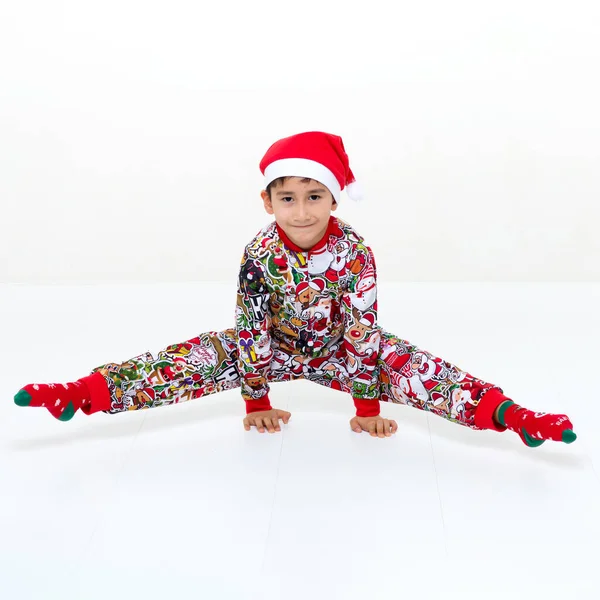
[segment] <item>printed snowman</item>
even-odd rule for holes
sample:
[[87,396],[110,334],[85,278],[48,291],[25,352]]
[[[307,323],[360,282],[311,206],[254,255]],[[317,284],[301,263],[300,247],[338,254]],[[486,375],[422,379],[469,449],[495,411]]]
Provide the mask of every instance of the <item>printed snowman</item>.
[[351,304],[360,311],[365,311],[375,304],[377,293],[375,272],[372,263],[366,266],[361,275],[355,289],[355,293],[350,294]]
[[328,249],[326,245],[321,248],[313,251],[310,251],[307,264],[308,268],[308,273],[311,275],[319,275],[325,272],[334,259],[334,255]]

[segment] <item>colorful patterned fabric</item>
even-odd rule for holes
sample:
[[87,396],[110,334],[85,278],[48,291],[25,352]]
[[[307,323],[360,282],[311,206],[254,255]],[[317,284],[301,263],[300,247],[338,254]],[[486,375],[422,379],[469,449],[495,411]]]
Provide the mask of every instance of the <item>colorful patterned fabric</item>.
[[109,363],[92,370],[104,374],[111,394],[111,413],[176,403],[239,387],[248,412],[270,409],[269,384],[303,378],[352,395],[359,416],[379,415],[379,400],[401,403],[427,410],[453,421],[477,429],[474,419],[475,410],[485,391],[501,388],[477,379],[453,365],[382,329],[377,322],[376,267],[372,252],[358,233],[345,222],[331,216],[328,229],[322,240],[308,252],[293,244],[274,222],[262,229],[244,249],[239,275],[234,328],[207,332],[180,344],[174,344],[155,354],[148,352],[122,363]]
[[304,251],[291,242],[275,222],[261,230],[245,248],[238,280],[238,300],[236,310],[239,367],[242,374],[242,394],[251,413],[255,406],[262,410],[268,405],[268,375],[275,353],[279,351],[304,358],[330,360],[342,346],[346,357],[346,368],[352,380],[352,394],[358,409],[375,409],[379,396],[377,359],[379,354],[380,332],[377,323],[376,269],[372,251],[349,225],[331,215],[327,231],[320,243],[308,251]]
[[[182,343],[174,344],[156,353],[147,352],[122,363],[110,363],[99,366],[92,371],[102,373],[108,385],[111,397],[110,413],[169,405],[241,387],[241,379],[238,364],[236,330],[232,328],[222,331],[209,331]],[[477,429],[474,418],[475,412],[484,393],[492,389],[502,390],[498,387],[477,379],[453,365],[380,328],[380,355],[378,359],[379,381],[379,400],[403,404],[432,412],[449,420]],[[303,379],[346,393],[351,393],[352,379],[348,372],[344,349],[341,345],[328,360],[284,352],[280,349],[275,351],[268,375],[268,384]]]

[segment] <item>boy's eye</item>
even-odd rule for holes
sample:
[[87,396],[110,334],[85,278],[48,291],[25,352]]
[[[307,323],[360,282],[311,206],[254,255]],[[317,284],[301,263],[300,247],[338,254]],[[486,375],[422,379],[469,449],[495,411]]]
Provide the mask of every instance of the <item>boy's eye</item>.
[[[291,197],[282,197],[282,201],[286,202],[286,204],[288,200],[293,200],[293,198]],[[315,198],[315,199],[319,199],[322,197],[319,195],[313,195],[309,196],[310,199]]]

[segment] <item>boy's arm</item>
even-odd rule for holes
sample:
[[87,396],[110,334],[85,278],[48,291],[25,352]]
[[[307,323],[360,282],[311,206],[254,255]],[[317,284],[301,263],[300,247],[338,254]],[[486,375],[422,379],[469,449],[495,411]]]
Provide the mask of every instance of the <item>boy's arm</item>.
[[362,265],[360,272],[349,279],[347,291],[342,296],[345,323],[344,344],[350,362],[356,360],[356,365],[352,365],[352,394],[357,411],[357,416],[361,417],[378,416],[380,411],[379,394],[379,370],[378,361],[381,335],[377,323],[377,293],[375,260],[371,249],[363,243],[358,243],[352,257],[351,264]]
[[246,413],[270,410],[268,375],[271,359],[273,354],[269,329],[271,322],[269,311],[269,294],[266,286],[263,268],[260,262],[250,258],[246,249],[242,258],[238,279],[236,309],[236,334],[238,358],[238,369],[240,373],[242,396],[246,403]]

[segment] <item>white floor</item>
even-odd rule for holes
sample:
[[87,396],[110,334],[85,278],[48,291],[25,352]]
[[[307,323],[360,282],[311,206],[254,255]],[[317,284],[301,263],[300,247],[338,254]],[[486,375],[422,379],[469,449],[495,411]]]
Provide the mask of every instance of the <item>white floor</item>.
[[384,405],[386,415],[399,421],[398,434],[385,440],[351,432],[347,423],[354,413],[350,397],[304,381],[272,386],[274,406],[292,411],[292,420],[279,435],[243,431],[244,408],[237,389],[181,405],[114,416],[77,414],[68,424],[56,421],[45,410],[15,407],[12,397],[26,383],[74,380],[103,362],[124,360],[149,349],[158,349],[205,331],[232,327],[235,288],[229,285],[86,286],[72,287],[0,286],[0,363],[4,369],[0,411],[0,597],[6,599],[245,599],[554,598],[600,598],[600,445],[598,376],[600,360],[600,285],[586,284],[379,284],[379,321],[385,328],[481,378],[498,384],[515,400],[538,410],[567,412],[573,419],[579,439],[572,445],[546,443],[538,449],[527,449],[513,433],[474,432],[404,406]]

